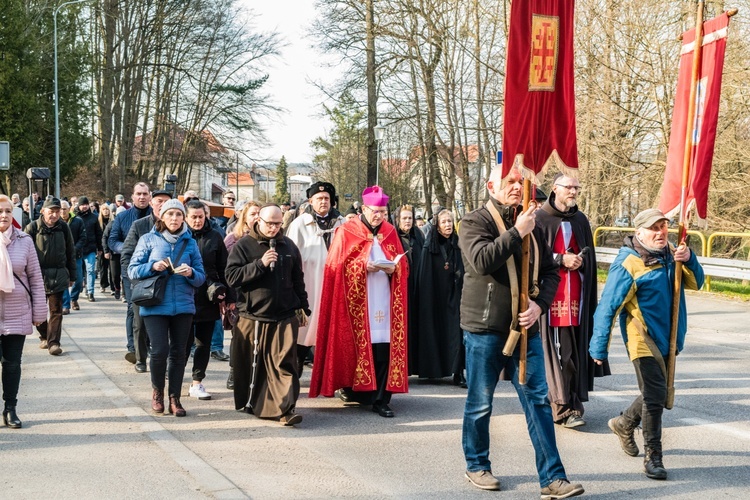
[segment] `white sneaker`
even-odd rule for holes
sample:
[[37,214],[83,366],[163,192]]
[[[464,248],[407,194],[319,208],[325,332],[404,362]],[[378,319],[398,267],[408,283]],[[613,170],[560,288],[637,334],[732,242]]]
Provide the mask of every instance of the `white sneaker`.
[[195,385],[191,385],[189,391],[189,397],[195,397],[200,400],[211,400],[211,394],[206,392],[205,388],[202,383]]

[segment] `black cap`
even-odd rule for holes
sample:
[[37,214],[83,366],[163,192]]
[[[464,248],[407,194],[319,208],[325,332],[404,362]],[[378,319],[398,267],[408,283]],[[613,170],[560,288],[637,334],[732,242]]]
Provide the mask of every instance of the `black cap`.
[[350,206],[350,208],[345,212],[345,216],[352,215],[357,215],[357,213],[356,209],[352,206]]
[[88,205],[90,204],[89,200],[86,196],[82,196],[78,198],[78,205]]
[[53,197],[45,200],[42,208],[61,208],[61,204],[59,199]]
[[165,195],[169,197],[171,200],[172,196],[172,192],[170,190],[160,189],[158,190],[154,190],[152,193],[152,197],[159,195]]
[[336,195],[335,187],[331,183],[325,182],[316,182],[307,189],[306,194],[308,199],[312,198],[316,194],[322,192],[327,192],[330,196],[333,201]]

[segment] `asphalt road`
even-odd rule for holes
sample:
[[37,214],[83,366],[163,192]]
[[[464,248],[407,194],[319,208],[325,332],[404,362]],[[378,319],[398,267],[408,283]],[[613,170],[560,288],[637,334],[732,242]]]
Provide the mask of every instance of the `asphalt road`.
[[[203,402],[182,396],[188,417],[150,416],[150,375],[137,373],[124,359],[124,305],[107,296],[94,303],[81,302],[81,309],[64,318],[63,355],[56,358],[39,349],[35,336],[27,338],[18,411],[25,425],[21,431],[0,427],[0,497],[5,498],[212,498],[286,499],[291,498],[538,498],[539,491],[532,450],[517,396],[509,382],[498,385],[491,427],[493,470],[503,483],[500,493],[476,490],[463,478],[464,464],[461,446],[461,423],[465,392],[446,381],[432,384],[412,379],[410,394],[393,396],[394,419],[384,419],[366,409],[345,406],[337,399],[308,399],[309,369],[305,374],[298,409],[305,421],[294,429],[234,411],[231,393],[224,387],[229,363],[211,360],[205,385],[214,398]],[[719,299],[703,292],[689,295],[689,333],[685,351],[678,357],[675,408],[664,415],[664,461],[669,473],[669,481],[651,481],[642,474],[642,459],[625,456],[606,421],[627,406],[637,392],[635,376],[617,331],[613,335],[611,358],[613,376],[597,380],[597,387],[586,407],[587,425],[577,430],[557,428],[558,445],[570,480],[583,483],[588,497],[613,499],[654,498],[744,498],[750,482],[750,424],[746,415],[750,405],[750,304]]]

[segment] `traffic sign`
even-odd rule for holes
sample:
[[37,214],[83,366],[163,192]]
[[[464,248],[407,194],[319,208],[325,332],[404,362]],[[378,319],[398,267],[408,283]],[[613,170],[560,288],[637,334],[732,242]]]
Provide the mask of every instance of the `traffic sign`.
[[498,165],[502,164],[502,158],[503,156],[502,151],[497,151],[497,155],[496,160]]

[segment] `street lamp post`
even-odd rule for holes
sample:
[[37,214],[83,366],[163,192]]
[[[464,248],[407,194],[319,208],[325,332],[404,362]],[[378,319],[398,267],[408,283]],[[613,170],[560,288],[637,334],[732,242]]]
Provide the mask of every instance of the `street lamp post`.
[[381,142],[384,137],[385,133],[385,125],[379,124],[374,127],[374,131],[375,139],[377,143],[377,151],[376,158],[377,162],[376,167],[376,185],[379,185],[379,178],[380,160]]
[[59,140],[59,102],[58,79],[58,58],[57,35],[57,17],[58,13],[63,7],[92,0],[72,0],[61,4],[53,10],[54,52],[54,101],[55,129],[55,195],[59,200],[60,194],[60,175]]

